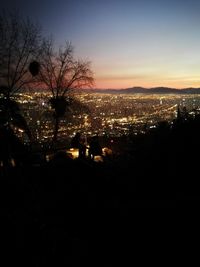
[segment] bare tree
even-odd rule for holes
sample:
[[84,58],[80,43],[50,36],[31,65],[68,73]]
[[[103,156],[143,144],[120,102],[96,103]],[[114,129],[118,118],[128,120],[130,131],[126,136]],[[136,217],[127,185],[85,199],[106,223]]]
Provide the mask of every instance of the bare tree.
[[29,68],[31,61],[35,60],[39,57],[41,39],[40,34],[40,28],[37,24],[33,24],[29,19],[24,19],[16,12],[6,14],[8,13],[2,13],[0,16],[0,84],[2,89],[0,93],[3,93],[6,98],[10,98],[10,96],[34,81],[34,76],[30,73]]
[[25,119],[21,113],[18,103],[12,97],[15,93],[29,84],[34,82],[36,76],[39,71],[39,65],[36,60],[40,52],[41,37],[40,36],[40,28],[38,25],[31,23],[29,19],[24,20],[16,11],[9,13],[4,12],[0,14],[0,129],[1,141],[4,149],[3,151],[5,162],[13,156],[13,154],[20,154],[22,150],[22,146],[18,146],[19,140],[15,133],[15,129],[23,130],[31,140],[32,136]]
[[75,60],[73,52],[73,46],[68,41],[63,48],[61,48],[56,52],[53,45],[53,40],[49,39],[44,42],[43,50],[43,54],[42,61],[40,61],[41,67],[39,78],[46,86],[50,90],[52,94],[50,101],[51,105],[54,110],[55,125],[53,137],[53,141],[56,141],[57,139],[60,118],[65,114],[69,102],[67,98],[69,90],[92,86],[94,81],[92,72],[90,66],[90,62],[82,60]]
[[25,119],[22,115],[18,104],[15,100],[11,98],[17,92],[29,84],[33,84],[35,77],[39,71],[39,63],[36,62],[41,50],[41,44],[40,27],[37,25],[32,23],[28,18],[25,21],[15,10],[11,13],[4,12],[0,14],[0,127],[4,129],[9,129],[16,128],[24,130],[31,140],[31,133]]

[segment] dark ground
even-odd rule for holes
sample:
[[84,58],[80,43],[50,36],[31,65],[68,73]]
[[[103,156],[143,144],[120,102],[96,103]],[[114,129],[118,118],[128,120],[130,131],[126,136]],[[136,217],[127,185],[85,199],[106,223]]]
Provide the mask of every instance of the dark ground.
[[[56,266],[82,266],[84,263],[94,265],[93,258],[102,266],[112,266],[112,260],[106,262],[106,257],[117,257],[111,254],[110,247],[117,245],[120,239],[124,240],[127,247],[131,227],[127,226],[129,221],[138,219],[134,208],[189,208],[198,207],[200,198],[199,165],[199,155],[200,141],[198,127],[191,131],[192,124],[184,129],[180,128],[172,131],[167,128],[161,128],[144,136],[131,139],[122,154],[115,155],[111,158],[105,158],[103,163],[99,163],[86,159],[79,159],[73,160],[62,153],[57,153],[51,161],[38,164],[31,162],[1,171],[0,189],[1,201],[1,212],[2,218],[9,230],[4,232],[4,227],[0,228],[5,235],[2,239],[4,250],[12,255],[14,251],[18,251],[18,256],[26,260],[28,266],[46,266],[52,264]],[[12,260],[11,255],[6,261]],[[120,226],[119,220],[123,221]]]

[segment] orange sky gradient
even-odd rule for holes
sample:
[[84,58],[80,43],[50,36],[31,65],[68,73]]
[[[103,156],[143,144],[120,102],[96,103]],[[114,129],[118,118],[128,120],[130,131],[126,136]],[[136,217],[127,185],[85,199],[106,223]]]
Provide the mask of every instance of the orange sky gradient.
[[148,88],[162,86],[174,88],[200,87],[200,0],[194,0],[101,0],[97,1],[93,0],[83,0],[31,1],[20,0],[18,1],[7,0],[0,4],[2,8],[19,7],[22,14],[27,15],[34,21],[38,21],[46,35],[52,35],[58,45],[63,45],[66,41],[70,41],[75,49],[75,57],[91,61],[91,68],[94,73],[95,85],[96,88],[109,88],[118,89],[139,86]]
[[123,79],[105,79],[105,80],[102,78],[98,79],[98,76],[95,81],[95,88],[102,89],[119,89],[135,87],[143,87],[147,88],[158,87],[167,87],[180,89],[192,87],[196,88],[200,88],[200,80],[190,80],[174,81],[169,81],[162,79],[160,81],[156,80],[153,81],[153,79],[149,81],[142,80],[136,79],[129,79],[125,80]]

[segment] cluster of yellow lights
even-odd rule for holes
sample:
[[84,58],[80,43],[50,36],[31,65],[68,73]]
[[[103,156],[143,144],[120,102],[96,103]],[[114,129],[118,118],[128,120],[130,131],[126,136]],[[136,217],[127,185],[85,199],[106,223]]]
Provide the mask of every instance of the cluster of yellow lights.
[[[71,148],[67,150],[66,153],[72,157],[74,159],[78,158],[79,156],[79,149],[77,148]],[[112,155],[112,150],[106,147],[105,147],[103,148],[102,149],[102,154],[103,156],[110,155],[108,156]],[[97,155],[94,157],[94,161],[98,162],[102,162],[103,160],[102,156],[101,155]],[[90,156],[89,155],[89,146],[87,146],[86,151],[86,157]]]

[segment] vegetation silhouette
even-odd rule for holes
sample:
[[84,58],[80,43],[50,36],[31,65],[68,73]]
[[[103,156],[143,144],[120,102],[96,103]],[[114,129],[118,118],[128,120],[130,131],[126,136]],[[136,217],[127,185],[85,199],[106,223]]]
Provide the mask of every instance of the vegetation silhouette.
[[41,31],[40,27],[36,24],[32,23],[29,19],[25,19],[22,17],[16,11],[9,13],[5,12],[1,12],[0,17],[0,80],[0,84],[4,89],[4,96],[8,99],[19,91],[36,82],[35,75],[28,70],[34,69],[33,62],[37,62],[41,54]]
[[71,144],[71,148],[75,148],[79,150],[78,151],[79,155],[77,155],[81,158],[85,158],[86,156],[86,146],[85,141],[82,136],[80,132],[77,132],[73,138],[72,137]]
[[42,49],[43,53],[40,59],[41,69],[39,75],[39,80],[43,82],[45,86],[49,89],[52,94],[50,101],[51,106],[54,110],[55,128],[54,126],[53,142],[56,142],[59,128],[59,123],[60,119],[65,113],[69,104],[69,98],[67,97],[70,91],[76,89],[86,87],[91,87],[94,81],[92,72],[90,66],[90,62],[82,60],[76,60],[73,53],[73,47],[70,42],[66,42],[65,46],[62,48],[60,47],[58,51],[56,51],[53,44],[53,40],[50,38],[45,40],[44,40]]
[[25,20],[16,12],[7,13],[5,12],[0,14],[0,120],[1,142],[2,165],[7,166],[11,160],[15,160],[16,165],[16,154],[24,154],[24,147],[20,139],[15,134],[16,129],[20,130],[26,134],[31,142],[32,136],[30,130],[24,117],[21,112],[17,98],[17,93],[28,85],[35,82],[34,76],[38,75],[39,69],[39,64],[36,60],[40,54],[40,47],[41,43],[39,26],[31,22],[29,19]]
[[93,160],[94,160],[95,156],[102,156],[102,149],[100,145],[98,136],[95,136],[91,137],[91,139],[89,143],[89,158]]

